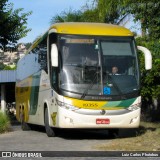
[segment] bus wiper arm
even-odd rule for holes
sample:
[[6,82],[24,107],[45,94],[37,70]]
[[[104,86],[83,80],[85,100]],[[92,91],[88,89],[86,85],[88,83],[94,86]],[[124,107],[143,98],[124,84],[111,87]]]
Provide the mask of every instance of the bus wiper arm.
[[94,73],[94,78],[90,85],[86,88],[80,99],[84,99],[86,95],[88,92],[88,90],[92,88],[96,79],[97,79],[97,72]]

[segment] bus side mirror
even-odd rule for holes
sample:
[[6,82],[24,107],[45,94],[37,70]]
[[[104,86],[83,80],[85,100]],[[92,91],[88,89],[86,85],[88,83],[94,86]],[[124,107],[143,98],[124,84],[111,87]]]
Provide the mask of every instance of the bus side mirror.
[[152,67],[152,56],[150,51],[146,48],[141,46],[137,46],[138,50],[142,51],[144,53],[145,61],[145,68],[146,70],[150,70]]
[[58,67],[58,49],[56,45],[57,44],[52,44],[51,47],[51,63],[52,67]]

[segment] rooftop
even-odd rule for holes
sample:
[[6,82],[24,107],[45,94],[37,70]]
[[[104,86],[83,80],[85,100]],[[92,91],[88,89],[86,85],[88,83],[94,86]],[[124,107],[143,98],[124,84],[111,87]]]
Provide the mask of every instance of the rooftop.
[[2,83],[15,82],[16,80],[16,70],[1,70],[0,73],[0,83]]

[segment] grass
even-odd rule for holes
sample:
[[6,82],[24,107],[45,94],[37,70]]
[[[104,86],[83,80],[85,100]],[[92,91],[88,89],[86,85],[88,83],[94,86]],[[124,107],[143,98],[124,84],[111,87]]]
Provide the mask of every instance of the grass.
[[160,123],[141,122],[140,127],[137,129],[122,129],[120,132],[119,138],[114,139],[112,140],[108,143],[99,145],[100,146],[93,147],[99,150],[106,151],[160,151]]
[[10,121],[7,115],[1,112],[0,113],[0,134],[5,132],[9,131],[10,127]]

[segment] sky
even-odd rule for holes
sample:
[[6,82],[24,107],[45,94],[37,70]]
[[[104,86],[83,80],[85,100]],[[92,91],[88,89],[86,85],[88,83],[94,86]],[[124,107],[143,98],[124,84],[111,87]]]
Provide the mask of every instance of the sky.
[[80,10],[87,2],[87,0],[9,0],[9,3],[13,3],[14,5],[13,9],[24,8],[23,12],[26,13],[30,11],[32,11],[32,15],[28,16],[27,27],[32,29],[27,35],[26,37],[19,40],[19,43],[25,43],[32,42],[39,36],[45,32],[50,26],[50,22],[51,18],[58,14],[59,16],[62,12],[67,11],[68,11],[71,9],[75,11],[76,10]]

